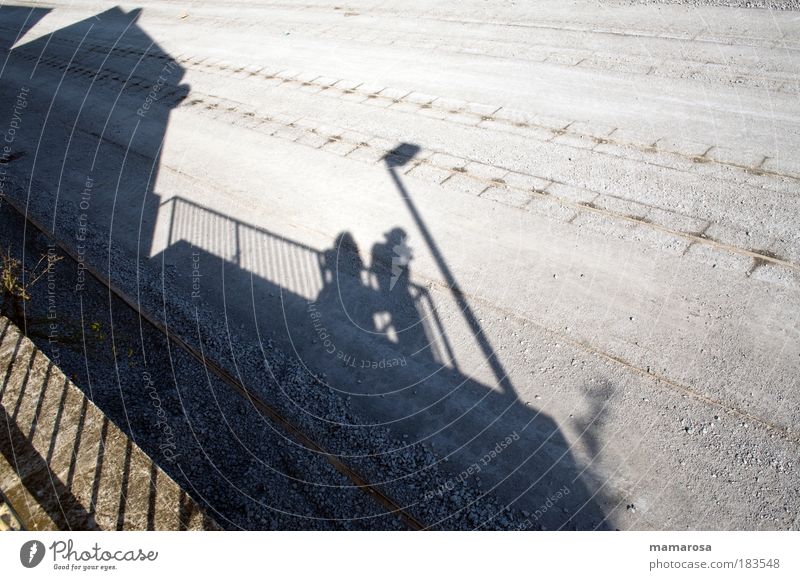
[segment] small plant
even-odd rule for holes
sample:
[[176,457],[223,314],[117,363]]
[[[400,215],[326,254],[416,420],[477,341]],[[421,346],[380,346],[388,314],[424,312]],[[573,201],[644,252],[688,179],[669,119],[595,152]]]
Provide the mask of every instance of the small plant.
[[0,279],[2,283],[2,291],[3,295],[1,313],[9,315],[17,324],[22,323],[22,303],[31,299],[30,292],[37,283],[52,270],[54,266],[63,256],[48,254],[43,254],[32,269],[26,269],[21,261],[12,256],[11,246],[0,256]]
[[96,321],[90,322],[90,328],[94,334],[96,339],[100,342],[103,342],[105,339],[105,335],[102,329],[102,324]]

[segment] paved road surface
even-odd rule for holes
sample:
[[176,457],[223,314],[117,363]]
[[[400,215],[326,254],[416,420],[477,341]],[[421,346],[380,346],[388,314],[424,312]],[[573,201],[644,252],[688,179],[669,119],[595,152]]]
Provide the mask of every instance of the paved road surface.
[[[18,3],[0,8],[2,120],[10,150],[3,189],[149,306],[183,313],[184,326],[218,337],[209,354],[233,364],[237,356],[220,327],[244,343],[274,340],[350,404],[362,424],[389,427],[401,446],[426,445],[447,461],[456,486],[465,478],[547,528],[692,529],[798,529],[800,417],[800,284],[800,19],[795,12],[549,1],[535,3],[307,0],[303,2],[143,2],[111,9],[99,2]],[[255,382],[259,372],[238,361]]]

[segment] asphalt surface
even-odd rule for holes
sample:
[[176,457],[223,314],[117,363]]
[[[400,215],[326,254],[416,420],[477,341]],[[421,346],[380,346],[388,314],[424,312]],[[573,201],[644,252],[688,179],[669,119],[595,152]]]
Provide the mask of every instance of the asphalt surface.
[[[121,287],[342,457],[386,487],[433,526],[570,529],[797,529],[800,488],[797,466],[800,350],[799,109],[800,22],[792,12],[652,3],[366,2],[285,3],[145,2],[113,8],[90,2],[55,3],[54,8],[1,6],[0,126],[7,137],[2,190]],[[224,477],[215,483],[220,511],[233,512],[231,527],[303,527],[301,520],[250,516]],[[352,498],[339,503],[333,490],[326,518],[360,528],[367,506]],[[228,404],[199,413],[225,430]],[[73,302],[81,289],[65,282],[58,295]],[[328,482],[326,472],[308,466],[303,477]],[[256,437],[250,444],[262,451],[280,444]],[[247,485],[271,476],[257,469]],[[300,493],[292,511],[314,496]],[[95,302],[97,317],[114,307]]]

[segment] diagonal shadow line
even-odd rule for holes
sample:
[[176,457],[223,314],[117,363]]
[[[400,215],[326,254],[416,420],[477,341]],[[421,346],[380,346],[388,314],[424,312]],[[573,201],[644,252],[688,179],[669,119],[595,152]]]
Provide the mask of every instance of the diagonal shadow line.
[[157,501],[157,487],[158,469],[155,462],[151,462],[150,469],[148,486],[149,488],[148,501],[147,524],[146,530],[150,531],[155,530],[155,521]]
[[89,512],[93,517],[96,512],[101,482],[102,472],[105,456],[107,433],[108,435],[109,419],[104,413],[98,447],[98,453],[92,486],[91,498],[89,506]]
[[11,416],[14,421],[16,422],[19,411],[25,398],[25,395],[29,381],[31,372],[36,361],[37,356],[39,353],[38,349],[31,350],[31,352],[19,390],[19,393],[16,404]]
[[52,373],[54,366],[53,362],[49,360],[48,364],[44,379],[43,379],[36,406],[31,422],[29,432],[27,438],[32,443],[39,423],[48,387],[51,381]]
[[476,339],[502,390],[503,394],[507,396],[515,394],[515,390],[502,364],[484,332],[482,326],[475,315],[433,236],[397,172],[395,167],[400,167],[408,163],[419,152],[419,146],[408,143],[403,143],[385,155],[384,159],[391,177],[402,198],[423,236],[452,295],[473,335]]
[[20,333],[17,337],[15,345],[12,353],[8,360],[9,361],[4,378],[2,388],[0,388],[0,401],[2,401],[5,392],[15,366],[15,363],[18,359],[19,352],[23,339],[23,335]]
[[71,488],[72,488],[75,472],[77,467],[78,457],[80,450],[81,443],[83,438],[84,430],[88,408],[88,399],[84,396],[79,415],[77,427],[72,449],[66,484]]
[[179,499],[179,531],[186,531],[191,518],[191,504],[188,500],[188,497],[185,491],[181,488]]
[[[39,504],[57,526],[61,530],[74,528],[91,529],[95,527],[93,517],[72,493],[69,487],[50,470],[49,464],[30,443],[25,435],[8,414],[4,406],[0,405],[0,424],[5,423],[8,437],[0,437],[0,451],[11,465],[15,466],[23,484],[33,497],[39,498]],[[52,495],[48,493],[40,494],[46,490],[52,490]],[[19,469],[24,464],[26,469]]]
[[117,519],[115,528],[118,532],[124,530],[125,517],[126,513],[128,489],[130,476],[132,449],[132,442],[130,438],[126,438],[125,458],[124,463],[122,478],[120,485],[119,505],[117,513]]
[[12,325],[10,319],[3,317],[2,320],[4,322],[3,327],[1,332],[0,330],[0,347],[1,349],[4,342],[8,332]]

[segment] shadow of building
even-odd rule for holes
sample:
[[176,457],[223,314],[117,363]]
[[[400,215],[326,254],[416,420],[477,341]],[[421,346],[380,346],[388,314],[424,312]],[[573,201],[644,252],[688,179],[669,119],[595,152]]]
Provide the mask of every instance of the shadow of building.
[[12,47],[25,36],[25,34],[50,12],[50,8],[28,7],[9,5],[5,5],[0,6],[0,53],[4,53],[3,60]]
[[[135,237],[150,242],[159,203],[152,189],[159,173],[161,150],[171,111],[188,95],[188,86],[180,84],[185,72],[138,24],[140,10],[126,12],[116,7],[16,47],[9,54],[2,78],[2,132],[11,158],[3,191],[23,204],[46,225],[51,225],[56,236],[80,245],[87,236]],[[20,31],[3,29],[3,44],[11,43]],[[22,9],[14,8],[15,19],[24,21]],[[109,219],[117,231],[112,233],[108,227]],[[65,212],[71,220],[57,219]],[[150,247],[141,248],[146,256]]]

